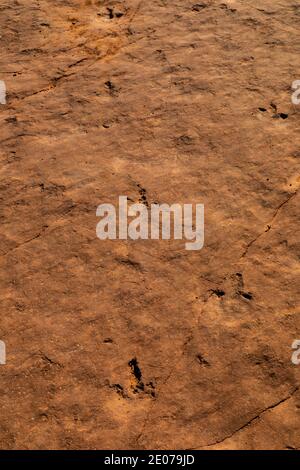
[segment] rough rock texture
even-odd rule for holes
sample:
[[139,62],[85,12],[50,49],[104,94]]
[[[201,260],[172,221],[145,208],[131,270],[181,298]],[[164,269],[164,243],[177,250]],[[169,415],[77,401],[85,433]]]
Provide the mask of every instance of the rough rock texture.
[[[291,83],[300,78],[299,6],[296,0],[204,0],[95,1],[73,0],[2,0],[0,7],[0,79],[7,83],[7,105],[0,105],[1,127],[1,229],[1,309],[0,338],[7,343],[7,366],[0,366],[0,447],[14,449],[115,449],[263,449],[300,448],[299,383],[300,366],[291,364],[291,343],[300,336],[299,309],[299,217],[299,107],[291,103]],[[134,202],[205,203],[205,247],[200,251],[186,252],[183,241],[100,241],[96,236],[96,207],[103,202],[117,203],[119,195],[126,195]]]

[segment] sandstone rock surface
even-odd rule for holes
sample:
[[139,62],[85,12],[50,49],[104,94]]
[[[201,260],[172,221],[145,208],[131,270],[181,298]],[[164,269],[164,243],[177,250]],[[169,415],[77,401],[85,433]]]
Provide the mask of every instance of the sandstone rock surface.
[[[1,306],[0,339],[6,342],[7,364],[0,367],[0,448],[9,449],[294,449],[300,448],[299,387],[300,366],[291,364],[291,342],[300,338],[299,305],[299,129],[300,107],[291,103],[291,83],[300,78],[299,6],[295,0],[149,0],[99,1],[69,0],[10,0],[0,4],[0,80],[6,81],[6,105],[0,105],[1,210],[0,245],[1,275]],[[205,203],[205,245],[201,251],[187,252],[181,240],[100,241],[95,234],[97,206],[105,201],[116,205],[119,195],[126,195],[135,203]]]

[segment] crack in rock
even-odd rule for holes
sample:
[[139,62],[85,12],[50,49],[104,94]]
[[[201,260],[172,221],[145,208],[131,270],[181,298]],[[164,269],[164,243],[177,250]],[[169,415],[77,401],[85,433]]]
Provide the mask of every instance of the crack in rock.
[[218,444],[220,444],[233,437],[238,433],[251,425],[255,422],[259,420],[263,415],[269,411],[274,409],[287,401],[292,398],[294,394],[298,391],[299,387],[295,387],[293,391],[287,396],[273,404],[267,407],[249,420],[244,424],[230,434],[221,439],[214,442],[199,447],[199,446],[188,449],[191,450],[196,450],[214,446]]
[[274,222],[277,216],[283,207],[287,204],[297,195],[298,191],[298,190],[292,194],[284,201],[277,207],[269,224],[267,224],[267,228],[262,232],[258,234],[255,238],[248,243],[245,249],[240,258],[243,259],[246,255],[247,257],[248,252],[252,245],[256,243],[263,235],[271,230]]

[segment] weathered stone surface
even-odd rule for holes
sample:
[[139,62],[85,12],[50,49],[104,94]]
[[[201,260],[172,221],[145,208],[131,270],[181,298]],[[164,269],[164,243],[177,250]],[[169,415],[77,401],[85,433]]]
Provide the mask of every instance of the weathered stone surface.
[[[299,7],[294,0],[208,0],[202,3],[188,0],[117,1],[51,0],[12,0],[1,5],[0,78],[7,86],[7,105],[0,105],[1,211],[1,308],[0,339],[7,343],[7,365],[0,367],[1,416],[0,448],[21,449],[147,448],[270,449],[299,448],[299,368],[291,363],[291,343],[300,336],[299,309],[299,108],[291,103],[291,83],[299,78]],[[205,203],[205,247],[199,252],[187,252],[182,241],[101,241],[96,238],[96,207],[103,202],[117,203],[118,196],[125,194],[134,202]]]

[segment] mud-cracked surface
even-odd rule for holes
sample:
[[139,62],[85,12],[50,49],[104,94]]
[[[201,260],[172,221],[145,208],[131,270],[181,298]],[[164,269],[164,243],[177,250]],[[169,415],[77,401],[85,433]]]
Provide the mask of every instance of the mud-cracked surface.
[[[300,366],[291,364],[291,343],[300,336],[299,307],[299,129],[300,107],[291,103],[291,83],[300,78],[299,6],[295,0],[153,0],[149,1],[11,0],[0,4],[0,79],[7,83],[7,105],[0,105],[1,127],[1,231],[1,310],[0,337],[7,345],[7,365],[0,367],[1,398],[0,447],[12,449],[148,449],[299,449]],[[205,203],[205,246],[201,251],[187,252],[182,241],[100,241],[96,236],[96,206],[107,201],[115,204],[123,193],[137,203]]]

